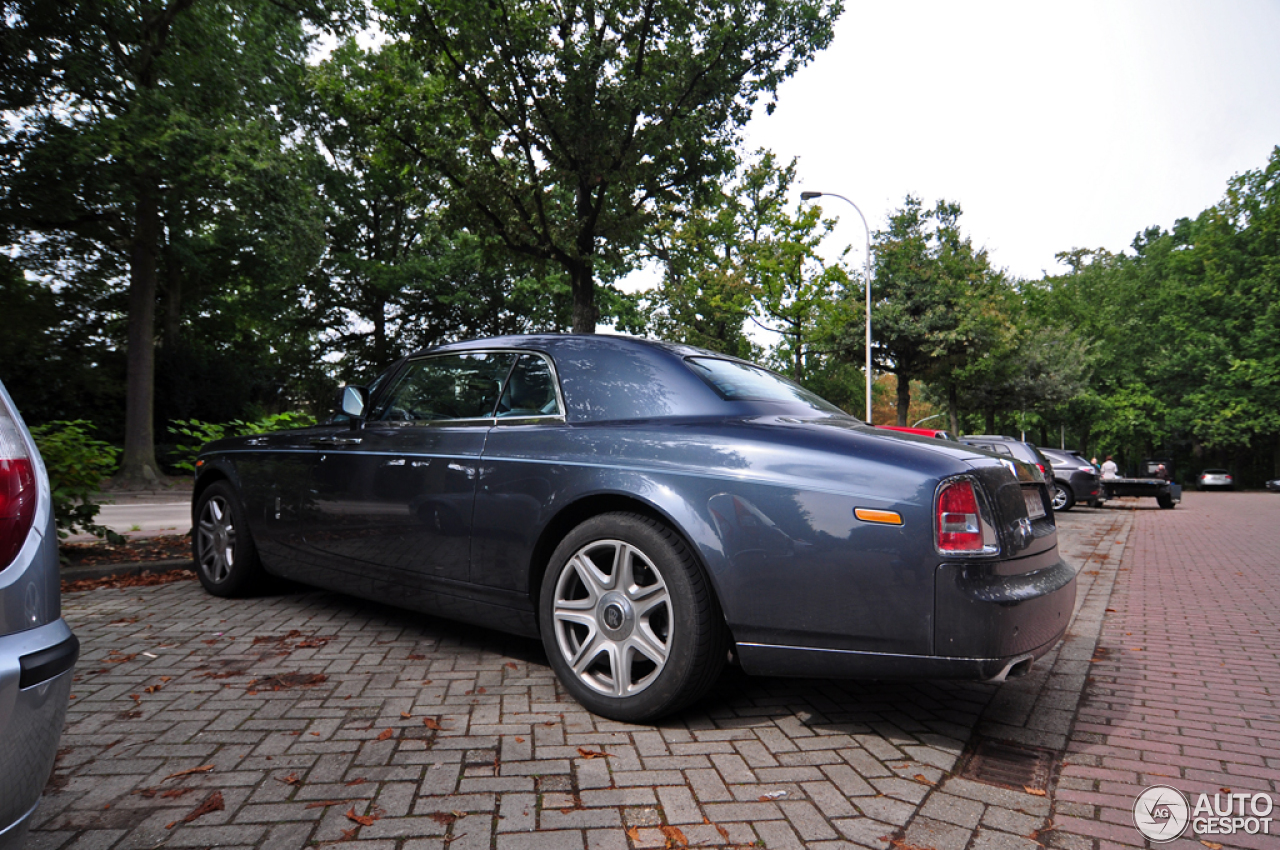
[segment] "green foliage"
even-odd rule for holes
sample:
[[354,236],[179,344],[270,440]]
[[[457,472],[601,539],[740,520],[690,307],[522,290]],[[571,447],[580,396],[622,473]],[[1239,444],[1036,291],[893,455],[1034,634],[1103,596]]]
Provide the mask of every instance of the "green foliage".
[[62,539],[79,530],[109,539],[113,543],[123,543],[123,538],[110,529],[95,522],[101,506],[94,501],[100,489],[101,482],[115,470],[120,450],[91,436],[92,423],[84,420],[47,422],[31,428],[31,434],[38,447],[49,477],[58,536]]
[[703,199],[732,167],[732,148],[759,98],[771,99],[777,87],[830,42],[840,0],[608,0],[590,4],[534,2],[498,5],[467,0],[377,0],[376,5],[396,50],[422,69],[416,77],[387,77],[369,96],[386,104],[384,123],[418,157],[419,167],[442,177],[452,211],[469,231],[495,237],[510,253],[560,266],[572,289],[574,331],[593,332],[597,321],[596,276],[626,269],[660,209]]
[[1192,219],[1180,219],[1169,232],[1153,227],[1139,234],[1126,254],[1078,250],[1059,255],[1071,272],[1041,281],[1027,295],[1028,312],[1048,323],[1071,327],[1089,345],[1094,363],[1090,390],[1059,406],[1054,416],[1079,434],[1083,445],[1095,440],[1099,451],[1137,459],[1158,450],[1182,455],[1184,473],[1209,464],[1255,468],[1254,457],[1271,457],[1272,475],[1280,474],[1280,288],[1280,151],[1277,147],[1265,168],[1238,176],[1229,183],[1224,200]]
[[[647,296],[655,312],[654,325],[661,336],[751,359],[762,359],[838,404],[857,396],[852,390],[863,381],[839,349],[838,339],[849,325],[861,323],[862,297],[843,262],[844,251],[834,263],[824,259],[818,250],[831,233],[836,221],[822,218],[820,209],[804,203],[789,211],[787,202],[796,178],[796,162],[781,165],[770,151],[761,151],[740,166],[734,182],[679,222],[671,222],[657,231],[650,251],[664,262],[663,284]],[[759,350],[747,333],[749,326],[768,330],[775,343],[766,351]]]
[[1009,343],[1008,282],[990,264],[985,250],[976,249],[959,228],[960,205],[940,200],[932,209],[925,209],[919,199],[908,195],[903,206],[891,214],[887,230],[874,234],[873,332],[874,358],[879,367],[898,375],[897,425],[907,425],[911,380],[922,379],[937,384],[950,409],[954,427],[966,378],[975,370],[980,370],[979,360]]
[[265,416],[253,421],[234,420],[226,423],[214,423],[197,420],[174,420],[168,431],[184,442],[175,445],[174,450],[178,459],[173,463],[174,467],[194,474],[196,457],[203,446],[210,442],[228,437],[250,434],[258,434],[285,429],[310,427],[317,424],[315,417],[305,411],[290,411]]
[[16,250],[23,268],[80,296],[69,302],[99,324],[97,342],[114,351],[128,350],[125,397],[123,473],[131,477],[154,467],[153,414],[164,414],[154,402],[154,347],[207,349],[222,346],[259,359],[259,373],[306,381],[310,346],[318,330],[303,311],[280,311],[281,303],[302,303],[302,286],[323,249],[323,219],[300,167],[297,118],[302,67],[318,31],[349,12],[347,0],[294,4],[255,0],[105,0],[93,3],[51,3],[46,0],[14,0],[6,5],[6,59],[0,63],[0,106],[14,110],[0,128],[0,230]]

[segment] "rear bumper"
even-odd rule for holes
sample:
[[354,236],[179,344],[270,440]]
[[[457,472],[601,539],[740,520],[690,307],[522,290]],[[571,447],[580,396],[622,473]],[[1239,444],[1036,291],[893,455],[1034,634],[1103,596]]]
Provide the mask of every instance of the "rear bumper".
[[0,637],[0,752],[0,847],[19,846],[29,818],[39,798],[52,769],[67,709],[74,666],[79,654],[79,643],[64,620],[59,619],[44,626]]
[[937,567],[935,587],[935,654],[915,655],[740,642],[736,648],[743,669],[753,675],[882,679],[960,679],[998,681],[1027,672],[1032,662],[1053,648],[1067,629],[1076,599],[1076,570],[1057,557],[1057,548],[1017,563],[1032,569],[1012,575],[996,574],[996,567],[1008,568],[1008,564],[944,564]]

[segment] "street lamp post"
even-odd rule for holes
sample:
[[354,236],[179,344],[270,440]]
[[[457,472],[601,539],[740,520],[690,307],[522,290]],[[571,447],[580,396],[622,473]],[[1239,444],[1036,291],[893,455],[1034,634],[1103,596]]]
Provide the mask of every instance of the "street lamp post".
[[805,202],[825,195],[841,199],[854,208],[862,221],[866,235],[866,245],[864,259],[864,272],[866,295],[865,360],[866,390],[866,423],[872,425],[872,396],[871,319],[870,239],[870,232],[865,217],[856,204],[849,199],[839,194],[814,191],[803,191],[800,198]]

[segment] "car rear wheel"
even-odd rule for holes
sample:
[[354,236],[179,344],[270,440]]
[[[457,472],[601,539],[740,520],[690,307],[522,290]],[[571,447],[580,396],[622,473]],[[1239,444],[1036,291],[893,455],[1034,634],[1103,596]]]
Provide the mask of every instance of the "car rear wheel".
[[1069,487],[1055,481],[1053,485],[1052,498],[1052,506],[1056,512],[1063,512],[1071,510],[1075,503],[1075,498]]
[[207,591],[217,596],[230,597],[245,595],[259,588],[264,575],[253,540],[244,521],[244,512],[233,489],[228,483],[219,481],[211,485],[200,494],[196,508],[196,525],[193,531],[193,549],[198,578]]
[[648,722],[673,712],[701,698],[717,680],[727,656],[727,631],[710,583],[694,556],[672,530],[650,518],[628,513],[610,513],[593,518],[576,527],[557,547],[542,585],[539,609],[543,643],[551,665],[568,691],[589,710],[612,719],[631,722]]

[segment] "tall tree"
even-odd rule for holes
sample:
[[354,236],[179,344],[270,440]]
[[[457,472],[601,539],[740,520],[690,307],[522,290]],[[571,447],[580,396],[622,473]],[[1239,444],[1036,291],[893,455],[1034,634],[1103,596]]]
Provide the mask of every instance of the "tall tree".
[[772,98],[777,87],[829,43],[841,0],[593,0],[563,3],[536,0],[377,0],[387,31],[432,74],[416,101],[400,99],[399,135],[428,167],[448,180],[452,205],[476,231],[494,235],[513,253],[559,264],[570,281],[574,332],[593,333],[597,322],[596,283],[601,267],[623,269],[661,208],[701,200],[733,165],[731,148],[760,97]]
[[321,154],[314,165],[315,180],[324,204],[328,244],[313,290],[313,308],[325,316],[324,348],[341,355],[340,376],[350,379],[378,370],[406,351],[460,337],[564,329],[569,321],[568,288],[559,269],[507,254],[492,238],[468,232],[450,215],[441,198],[441,182],[436,172],[418,167],[414,155],[388,132],[385,101],[379,98],[397,84],[404,92],[422,84],[422,70],[397,43],[364,50],[353,39],[338,45],[329,58],[309,70],[311,105],[305,122]]
[[[108,259],[127,279],[127,378],[124,451],[120,476],[129,481],[156,477],[153,420],[157,303],[165,281],[174,316],[181,314],[179,233],[206,226],[202,215],[225,210],[231,187],[248,179],[280,150],[293,89],[310,42],[303,18],[326,22],[327,8],[254,0],[152,0],[79,3],[68,0],[10,0],[6,5],[8,61],[0,65],[4,109],[20,110],[4,136],[2,217],[13,231],[93,247],[87,261],[101,268]],[[273,242],[297,245],[293,233],[277,231],[265,237]]]
[[839,365],[835,346],[841,330],[860,315],[861,296],[851,289],[851,280],[842,260],[846,251],[830,262],[818,250],[830,236],[836,221],[823,219],[819,208],[805,204],[792,210],[787,207],[797,169],[795,160],[782,165],[770,151],[759,151],[742,163],[734,180],[708,204],[659,230],[662,237],[652,250],[664,260],[664,280],[651,297],[659,312],[658,328],[668,336],[741,356],[758,356],[747,330],[750,326],[769,333],[772,346],[767,355],[776,366],[807,386],[816,378],[826,393],[834,389],[827,380]]
[[912,379],[932,379],[943,386],[955,428],[961,377],[973,360],[996,343],[1007,322],[1000,307],[1003,276],[990,266],[985,250],[975,248],[959,229],[960,206],[943,200],[926,210],[919,199],[908,195],[902,207],[891,215],[887,230],[875,233],[873,302],[873,354],[880,367],[897,375],[897,425],[907,425]]

